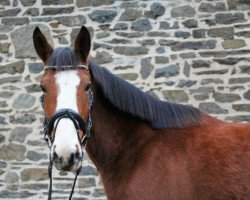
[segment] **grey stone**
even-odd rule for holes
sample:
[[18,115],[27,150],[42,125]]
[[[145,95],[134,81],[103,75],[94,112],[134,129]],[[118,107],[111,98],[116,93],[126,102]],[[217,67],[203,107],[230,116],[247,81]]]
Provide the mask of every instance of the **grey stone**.
[[42,24],[31,24],[33,25],[28,25],[24,27],[20,28],[16,30],[11,33],[11,38],[14,45],[15,51],[15,57],[18,58],[35,58],[37,57],[32,38],[33,32],[36,27],[39,27],[42,31],[45,36],[51,45],[53,46],[53,41],[49,31],[48,27]]
[[36,184],[32,183],[34,184],[22,184],[21,188],[24,189],[30,190],[34,190],[38,191],[39,190],[44,190],[48,188],[48,185],[47,184],[35,183]]
[[14,92],[6,91],[2,92],[0,92],[0,97],[3,98],[7,98],[7,99],[13,96],[14,94]]
[[190,87],[196,84],[197,81],[189,80],[180,80],[177,86],[182,88],[185,87]]
[[0,43],[0,53],[9,53],[9,51],[10,43],[6,42],[2,43]]
[[45,168],[28,168],[24,169],[21,173],[21,179],[23,182],[32,181],[30,180],[35,181],[39,181],[48,179],[48,170]]
[[201,71],[194,73],[197,75],[202,75],[217,74],[226,74],[228,71],[228,69],[223,69],[219,70],[207,70]]
[[84,178],[78,179],[78,187],[81,188],[85,188],[92,187],[96,186],[96,183],[94,178],[89,177],[87,178],[88,177]]
[[202,79],[201,82],[202,85],[206,85],[212,83],[218,84],[223,83],[223,80],[216,78],[209,78],[205,79]]
[[193,37],[196,38],[206,38],[206,31],[208,30],[204,29],[196,29],[198,30],[193,30]]
[[243,96],[245,99],[250,100],[250,90],[246,90],[248,91],[244,93]]
[[117,46],[114,48],[114,52],[121,55],[126,55],[130,56],[135,55],[140,55],[147,54],[149,50],[148,48],[144,47],[128,46]]
[[13,141],[17,142],[15,141],[22,143],[24,142],[27,136],[27,135],[31,134],[33,130],[31,129],[33,128],[23,127],[17,127],[13,129],[12,128],[11,133],[9,138],[9,142],[13,142]]
[[94,168],[90,166],[83,166],[81,171],[80,174],[80,175],[85,176],[97,176],[98,174],[97,170]]
[[142,32],[127,32],[129,33],[125,32],[117,32],[119,33],[115,33],[119,36],[120,36],[128,38],[134,38],[141,37],[145,34]]
[[160,39],[159,42],[160,45],[163,46],[170,46],[174,45],[179,44],[179,42],[174,40],[172,40]]
[[213,13],[219,11],[226,11],[226,6],[225,4],[221,2],[216,4],[215,6],[209,3],[204,3],[203,1],[200,5],[198,10],[201,12]]
[[156,43],[154,39],[144,39],[142,40],[138,40],[137,42],[142,45],[144,46],[149,45],[155,45]]
[[11,143],[7,144],[9,145],[3,145],[0,149],[0,159],[8,161],[12,160],[23,161],[25,158],[26,147],[23,145]]
[[11,123],[16,124],[29,124],[33,123],[36,119],[36,116],[33,114],[26,114],[28,113],[21,115],[10,115],[9,120]]
[[215,87],[207,87],[203,86],[205,87],[200,87],[196,89],[190,89],[190,94],[199,93],[203,93],[208,94],[215,91],[214,88]]
[[26,91],[29,93],[37,93],[42,91],[40,85],[36,84],[30,84],[32,85],[25,86]]
[[99,48],[107,49],[108,50],[113,48],[113,46],[107,44],[99,43],[94,42],[93,46],[93,50],[95,50]]
[[171,14],[173,18],[180,17],[193,17],[196,13],[194,8],[188,5],[183,5],[185,6],[176,7],[171,10]]
[[166,90],[162,91],[162,92],[165,99],[171,102],[188,102],[189,98],[187,94],[182,90]]
[[180,38],[186,39],[187,38],[191,36],[192,35],[188,32],[184,31],[176,31],[175,33],[175,37]]
[[226,49],[236,49],[241,48],[245,46],[246,46],[246,44],[245,40],[239,39],[236,39],[232,40],[225,40],[222,44],[223,48]]
[[8,106],[8,103],[7,105],[6,101],[0,101],[0,107],[3,108]]
[[127,30],[128,28],[128,24],[124,23],[118,23],[114,26],[113,30]]
[[10,74],[23,73],[24,69],[25,62],[22,60],[19,61],[10,63],[4,65],[0,65],[0,74],[6,73]]
[[169,63],[169,58],[165,56],[156,56],[155,59],[155,63],[160,64],[164,64]]
[[73,0],[42,0],[42,5],[59,5],[72,4],[73,2]]
[[113,21],[113,19],[117,16],[117,12],[113,10],[95,10],[93,11],[88,15],[92,21],[95,21],[100,23],[104,23]]
[[36,0],[20,0],[23,6],[31,6],[35,4]]
[[38,161],[42,159],[46,159],[47,157],[47,155],[43,153],[38,153],[34,151],[28,151],[27,154],[27,158],[33,161]]
[[100,6],[112,4],[116,1],[114,0],[101,0],[103,1],[97,0],[77,0],[76,3],[78,7],[82,7],[95,6]]
[[160,16],[164,15],[166,9],[165,8],[161,3],[155,2],[150,6],[150,11],[146,12],[145,15],[147,17],[153,17],[151,18],[156,19]]
[[7,167],[7,163],[3,161],[0,161],[0,168],[3,169],[1,168],[6,168]]
[[30,197],[35,195],[35,193],[31,193],[27,191],[23,191],[17,192],[5,190],[1,190],[0,193],[0,198],[5,199],[16,199],[25,198],[23,199],[27,198],[26,199]]
[[4,125],[8,123],[6,123],[6,118],[1,116],[0,117],[0,124]]
[[195,41],[185,42],[181,42],[175,45],[171,46],[171,49],[174,51],[179,51],[187,49],[199,50],[200,49],[215,49],[217,41],[215,40],[209,40],[207,41]]
[[9,32],[13,30],[15,28],[13,26],[0,24],[0,32],[3,33]]
[[199,108],[200,110],[209,114],[227,114],[228,112],[228,110],[222,108],[217,104],[213,102],[203,102],[199,104]]
[[0,135],[0,144],[5,142],[5,136],[1,134]]
[[41,63],[28,63],[29,71],[30,73],[34,74],[38,74],[44,70],[43,64]]
[[126,80],[133,81],[137,79],[138,78],[138,74],[136,73],[126,73],[122,74],[117,74],[117,76],[121,78]]
[[103,188],[95,188],[93,194],[91,194],[95,197],[98,197],[106,195],[105,194],[105,192]]
[[20,82],[22,77],[21,76],[18,76],[14,77],[9,77],[1,78],[0,80],[0,84],[11,83],[13,83]]
[[96,34],[96,38],[99,38],[97,39],[108,37],[110,34],[107,32],[100,32]]
[[130,8],[135,8],[139,7],[139,6],[138,2],[136,2],[130,1],[132,2],[128,1],[130,2],[125,2],[121,3],[120,7],[123,8],[127,9]]
[[208,36],[213,37],[221,37],[225,39],[233,39],[234,35],[234,28],[232,27],[219,27],[221,28],[217,28],[209,29],[208,32]]
[[235,33],[235,35],[241,37],[250,38],[250,31],[242,31]]
[[10,4],[10,0],[1,0],[0,3],[0,5],[5,6],[11,5]]
[[245,22],[246,20],[244,16],[244,13],[240,13],[238,12],[233,14],[231,13],[219,13],[215,15],[215,19],[216,23],[221,24],[231,24],[241,22]]
[[39,14],[39,9],[37,8],[29,8],[24,12],[23,16],[38,16]]
[[108,63],[112,62],[113,59],[111,54],[106,51],[100,51],[102,52],[97,51],[95,58],[97,62],[97,63],[101,64]]
[[227,65],[234,65],[238,63],[240,63],[238,62],[245,60],[243,58],[233,57],[227,57],[229,58],[221,59],[214,59],[214,61],[220,64]]
[[107,42],[107,43],[116,44],[131,44],[132,43],[131,40],[124,39],[118,38],[113,38],[112,40],[108,41]]
[[43,15],[54,15],[65,14],[69,14],[73,12],[74,11],[74,7],[72,6],[68,6],[70,7],[53,7],[43,8],[42,16]]
[[237,10],[239,11],[250,10],[250,5],[248,0],[227,0],[229,10]]
[[240,100],[242,98],[237,94],[227,94],[215,92],[213,95],[214,99],[218,102],[232,102]]
[[190,68],[191,68],[188,62],[186,61],[185,61],[183,69],[183,72],[186,77],[189,77],[190,75]]
[[248,77],[244,77],[240,78],[230,78],[229,80],[229,84],[241,84],[250,82],[250,78]]
[[239,67],[241,71],[241,73],[246,74],[244,73],[249,74],[250,74],[250,66],[248,65],[244,65]]
[[210,64],[211,62],[207,60],[193,60],[192,67],[195,68],[209,68],[210,66]]
[[151,73],[154,68],[154,67],[151,63],[151,58],[143,58],[141,61],[141,68],[140,72],[143,79],[149,78],[148,77]]
[[250,115],[240,115],[236,116],[231,116],[233,117],[230,116],[225,118],[225,120],[229,121],[238,122],[250,122]]
[[250,104],[235,104],[231,106],[233,107],[232,108],[237,111],[246,112],[250,112]]
[[77,26],[81,26],[86,23],[86,19],[85,16],[81,15],[77,15],[75,16],[64,16],[56,18],[60,24],[63,24],[61,25],[72,27]]
[[29,18],[25,17],[19,17],[21,18],[15,17],[5,17],[7,18],[2,18],[2,24],[10,26],[14,26],[25,25],[29,23],[29,21],[30,23]]
[[166,21],[161,21],[160,24],[160,29],[166,29],[164,30],[174,29],[178,29],[179,27],[178,21],[174,22],[172,26]]
[[180,68],[178,64],[177,65],[173,65],[166,67],[161,68],[157,68],[155,71],[155,78],[164,77],[169,78],[167,77],[176,76],[180,73],[179,72]]
[[0,34],[0,40],[7,40],[8,39],[8,35],[4,34]]
[[33,96],[29,94],[19,94],[14,101],[12,105],[14,108],[19,109],[26,109],[30,108],[34,105],[36,98]]
[[138,19],[142,16],[142,12],[141,10],[131,9],[125,9],[125,10],[122,14],[119,20],[122,21],[134,21]]
[[194,94],[194,99],[198,101],[203,101],[209,98],[209,95],[207,94],[196,94],[195,96]]
[[133,22],[132,21],[131,30],[138,31],[150,31],[152,28],[150,21],[147,19],[139,19],[139,20]]
[[19,177],[17,173],[15,172],[8,172],[5,177],[5,180],[4,180],[7,184],[16,183],[19,181]]
[[0,10],[0,17],[6,17],[17,16],[17,14],[22,10],[19,8],[14,8],[12,9]]
[[147,35],[151,37],[165,37],[165,38],[170,36],[170,34],[165,32],[159,31],[151,31],[147,32]]
[[197,28],[198,27],[198,23],[197,20],[193,19],[189,19],[187,20],[182,23],[186,28]]
[[190,53],[182,53],[178,55],[183,59],[187,59],[194,58],[196,57],[196,54],[192,52],[188,52]]

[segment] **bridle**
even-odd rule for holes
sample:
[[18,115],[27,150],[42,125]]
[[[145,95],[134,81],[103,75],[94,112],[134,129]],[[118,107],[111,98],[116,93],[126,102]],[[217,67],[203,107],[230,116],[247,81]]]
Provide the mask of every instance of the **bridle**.
[[[61,119],[65,118],[70,119],[73,123],[76,130],[79,142],[83,148],[82,152],[84,148],[85,150],[89,137],[90,139],[92,126],[91,112],[93,108],[93,103],[94,103],[92,87],[93,86],[89,85],[88,90],[88,101],[89,105],[88,116],[86,120],[86,121],[76,112],[74,110],[70,109],[67,108],[58,110],[51,118],[49,118],[45,116],[43,124],[44,126],[44,139],[47,143],[50,150],[49,157],[49,161],[48,172],[50,180],[49,190],[48,195],[48,200],[51,200],[52,192],[52,174],[53,162],[51,156],[51,149],[53,142],[51,139],[51,135],[52,131],[56,132],[57,127]],[[44,70],[54,70],[59,71],[72,70],[81,69],[86,70],[89,74],[89,70],[87,66],[83,65],[77,65],[73,66],[71,65],[69,66],[64,66],[60,67],[54,66],[46,66],[45,65]],[[77,178],[80,173],[81,169],[81,166],[77,171],[75,177],[70,195],[69,200],[71,200],[72,196],[74,192],[75,185]],[[43,108],[44,108],[44,96],[43,94],[40,100]],[[79,134],[81,130],[82,132],[83,130],[84,136],[81,141]]]

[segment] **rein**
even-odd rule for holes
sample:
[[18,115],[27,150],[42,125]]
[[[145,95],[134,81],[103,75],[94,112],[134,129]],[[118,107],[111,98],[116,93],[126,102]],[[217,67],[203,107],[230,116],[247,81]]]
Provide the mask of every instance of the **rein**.
[[[44,139],[47,143],[50,150],[49,158],[48,175],[49,173],[50,182],[48,196],[48,200],[51,200],[52,196],[52,174],[53,162],[51,156],[51,149],[53,142],[51,139],[51,134],[54,128],[55,132],[56,132],[57,127],[61,119],[66,118],[70,119],[73,123],[75,127],[77,133],[78,139],[83,149],[85,149],[89,138],[90,138],[91,134],[92,125],[91,112],[93,108],[94,99],[93,98],[93,93],[91,84],[88,90],[88,98],[89,108],[87,120],[85,122],[84,120],[78,113],[71,109],[61,109],[56,112],[51,118],[49,118],[45,116],[43,124],[44,128]],[[45,66],[44,70],[54,70],[61,71],[70,70],[81,69],[85,70],[89,73],[89,69],[84,65],[78,65],[74,66],[64,66],[60,67],[54,66]],[[81,171],[82,165],[77,171],[74,180],[71,192],[69,198],[69,200],[72,198],[77,178]],[[81,141],[79,134],[80,130],[82,130],[84,134],[85,133],[83,138]],[[44,108],[44,96],[43,94],[40,100],[43,108]]]

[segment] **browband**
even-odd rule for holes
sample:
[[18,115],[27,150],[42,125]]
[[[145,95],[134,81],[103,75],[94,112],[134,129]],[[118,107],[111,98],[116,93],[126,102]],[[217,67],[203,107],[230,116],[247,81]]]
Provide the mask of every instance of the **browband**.
[[61,71],[68,70],[83,69],[87,71],[88,73],[89,71],[89,70],[87,66],[83,65],[69,65],[65,66],[46,66],[45,65],[44,70],[56,70]]

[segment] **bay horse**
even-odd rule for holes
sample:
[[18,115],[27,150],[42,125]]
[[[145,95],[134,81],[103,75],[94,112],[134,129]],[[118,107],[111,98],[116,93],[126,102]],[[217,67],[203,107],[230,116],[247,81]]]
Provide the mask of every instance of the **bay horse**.
[[[127,82],[113,75],[106,69],[101,67],[89,58],[91,43],[90,35],[86,27],[82,27],[75,41],[74,48],[59,48],[53,49],[39,29],[35,29],[33,37],[34,45],[37,53],[44,63],[45,69],[41,82],[41,86],[44,93],[44,111],[49,124],[49,130],[48,137],[51,142],[51,159],[58,170],[71,171],[80,170],[82,158],[81,142],[84,141],[88,155],[96,166],[101,176],[108,200],[223,200],[250,200],[250,124],[245,124],[225,122],[210,116],[191,106],[171,103],[158,100],[141,91]],[[93,109],[91,104],[94,99]]]

